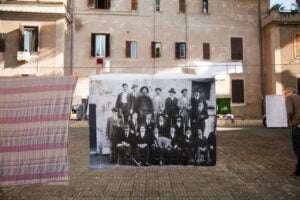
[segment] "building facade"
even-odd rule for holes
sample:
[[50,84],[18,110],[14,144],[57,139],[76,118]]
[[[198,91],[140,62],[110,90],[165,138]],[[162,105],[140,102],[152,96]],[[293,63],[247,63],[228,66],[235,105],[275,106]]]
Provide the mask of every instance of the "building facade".
[[266,95],[275,94],[283,94],[282,91],[285,88],[291,87],[297,89],[300,94],[300,14],[299,10],[288,12],[282,12],[279,10],[273,10],[266,13],[263,19],[263,35],[264,40],[263,45],[264,49],[264,53],[263,57],[264,61],[264,89]]
[[71,31],[70,27],[71,19],[68,10],[68,0],[2,0],[0,6],[0,76],[45,76],[52,75],[56,76],[67,75],[71,74],[71,61],[70,57],[71,41]]
[[[217,98],[231,98],[231,112],[237,116],[257,117],[261,115],[261,86],[260,39],[258,1],[254,0],[239,1],[233,0],[222,2],[215,0],[174,0],[170,1],[158,0],[107,0],[103,1],[97,0],[73,1],[73,35],[74,39],[73,58],[73,70],[79,73],[79,81],[75,95],[83,94],[88,95],[87,82],[89,76],[101,73],[144,73],[148,74],[161,73],[198,73],[202,76],[206,75],[202,67],[209,65],[210,69],[221,69],[221,76],[216,77],[216,92]],[[233,67],[238,64],[238,71]],[[235,70],[229,70],[232,66]]]

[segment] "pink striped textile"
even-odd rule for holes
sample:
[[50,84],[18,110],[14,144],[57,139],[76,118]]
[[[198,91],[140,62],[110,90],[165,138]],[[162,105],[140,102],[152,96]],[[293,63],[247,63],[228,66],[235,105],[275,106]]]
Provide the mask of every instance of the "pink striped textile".
[[75,78],[66,76],[64,77],[0,77],[0,185],[24,184],[60,181],[68,181],[69,177],[68,154],[67,155],[69,123],[71,108],[71,103],[76,82]]

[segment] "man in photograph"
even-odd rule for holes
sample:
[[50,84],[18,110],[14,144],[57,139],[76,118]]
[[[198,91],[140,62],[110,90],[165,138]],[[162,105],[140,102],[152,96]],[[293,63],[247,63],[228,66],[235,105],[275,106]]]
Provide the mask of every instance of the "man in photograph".
[[168,132],[168,128],[166,120],[164,119],[164,115],[162,114],[158,116],[158,121],[157,125],[159,133],[159,136],[162,137],[167,137]]
[[139,122],[141,122],[146,119],[146,114],[150,112],[151,114],[153,111],[153,106],[151,98],[149,96],[149,91],[148,87],[144,86],[142,88],[141,86],[140,93],[141,93],[139,97],[137,99],[136,109],[137,109],[139,116]]
[[195,138],[194,138],[190,128],[187,128],[185,132],[185,134],[183,138],[183,142],[182,144],[184,151],[185,158],[186,160],[186,164],[191,165],[195,164],[195,155],[196,151],[195,146]]
[[139,165],[149,166],[149,147],[150,147],[152,143],[152,139],[146,132],[146,126],[143,124],[141,124],[139,128],[139,132],[137,138],[136,156],[137,160],[139,163]]
[[164,113],[167,120],[168,127],[169,127],[175,123],[176,115],[177,115],[179,110],[178,105],[178,100],[175,96],[176,92],[173,87],[168,91],[169,92],[169,96],[165,101],[165,106]]
[[131,117],[131,118],[128,122],[130,130],[130,133],[134,135],[137,135],[138,133],[139,124],[138,121],[138,114],[135,112],[134,112]]
[[170,129],[168,137],[170,140],[170,144],[166,149],[166,162],[169,164],[179,164],[181,163],[182,149],[182,141],[179,135],[178,135],[174,126],[171,126]]
[[135,148],[136,135],[130,134],[129,124],[125,124],[123,128],[123,131],[121,135],[120,136],[120,141],[116,146],[118,157],[118,164],[125,164],[128,162],[133,160],[133,151]]
[[113,115],[107,119],[106,132],[107,139],[110,141],[111,145],[111,153],[110,158],[111,162],[116,162],[117,158],[116,151],[116,145],[119,141],[119,138],[122,127],[122,121],[118,116],[118,109],[116,108],[112,108],[112,111]]
[[118,94],[116,102],[116,106],[114,107],[118,108],[119,116],[122,118],[123,122],[123,123],[127,123],[129,118],[129,115],[132,114],[133,110],[133,101],[132,96],[128,91],[128,86],[125,82],[123,85],[122,83],[122,92]]
[[208,147],[207,140],[204,136],[204,134],[202,130],[201,129],[197,129],[197,137],[195,138],[196,150],[196,164],[199,165],[206,165],[206,164],[208,160]]
[[162,96],[161,95],[161,90],[162,92],[161,88],[155,88],[155,94],[152,99],[153,105],[154,119],[156,123],[158,119],[158,115],[162,114],[164,110],[164,101]]
[[141,122],[146,125],[146,131],[148,135],[152,137],[153,135],[153,129],[155,125],[155,123],[152,119],[152,113],[150,112],[149,111],[146,115],[146,119],[143,121]]
[[132,94],[131,92],[133,104],[133,111],[136,112],[137,112],[137,100],[140,94],[138,90],[138,86],[137,84],[133,84],[131,88],[132,90]]
[[188,90],[186,89],[181,90],[182,96],[178,98],[179,115],[182,116],[184,122],[186,127],[191,125],[189,123],[190,117],[189,119],[190,114],[191,104],[191,99],[187,96]]

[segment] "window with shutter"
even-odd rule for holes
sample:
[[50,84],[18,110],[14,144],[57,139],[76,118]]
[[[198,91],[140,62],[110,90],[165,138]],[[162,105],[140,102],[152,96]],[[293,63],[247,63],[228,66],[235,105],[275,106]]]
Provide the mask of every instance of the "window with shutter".
[[137,0],[131,0],[131,10],[137,10]]
[[232,103],[244,103],[244,80],[232,80]]
[[208,0],[203,0],[202,5],[202,13],[206,14],[207,12],[208,14]]
[[91,56],[94,57],[109,57],[110,55],[110,36],[109,34],[97,33],[92,33],[91,38]]
[[37,52],[39,47],[39,42],[38,33],[39,35],[38,27],[36,26],[26,26],[20,25],[19,32],[19,49],[20,51],[33,52]]
[[243,42],[242,38],[231,38],[231,59],[234,60],[243,60]]
[[185,0],[179,0],[179,11],[184,13],[186,9]]
[[4,33],[0,33],[0,52],[5,52],[5,42],[6,38]]
[[160,11],[160,0],[155,0],[155,11]]
[[151,44],[151,56],[152,58],[156,58],[161,57],[161,44],[160,42],[156,42],[152,41]]
[[126,51],[125,53],[127,58],[132,58],[132,59],[136,58],[136,42],[132,41],[126,41]]
[[208,43],[203,43],[203,59],[210,59],[210,44]]
[[110,0],[96,0],[95,4],[95,8],[100,9],[110,9]]
[[186,43],[180,42],[176,42],[175,45],[175,57],[178,59],[182,59],[186,58]]

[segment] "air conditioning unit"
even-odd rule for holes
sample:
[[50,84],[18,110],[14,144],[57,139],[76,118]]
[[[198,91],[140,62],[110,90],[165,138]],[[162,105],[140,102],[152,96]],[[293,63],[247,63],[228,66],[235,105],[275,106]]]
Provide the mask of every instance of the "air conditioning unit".
[[24,61],[29,62],[31,57],[30,56],[30,52],[24,51],[18,51],[17,54],[17,60],[20,61]]

